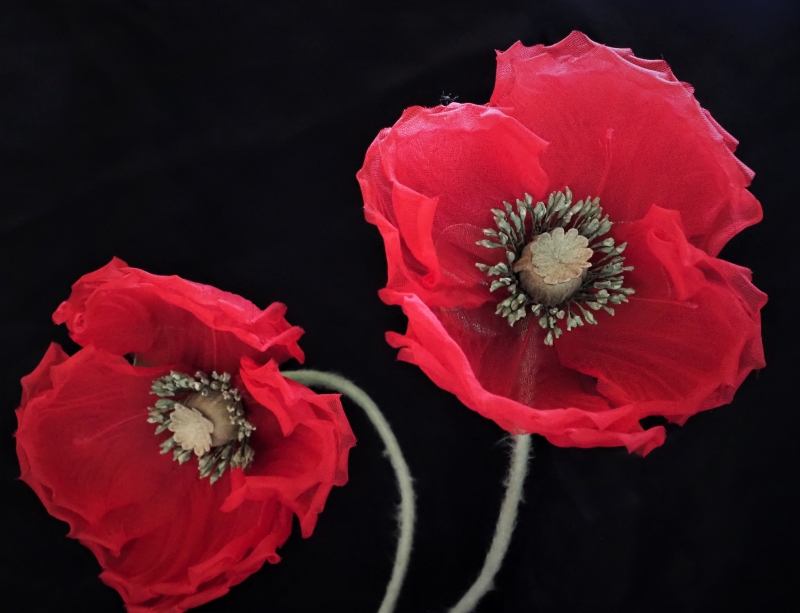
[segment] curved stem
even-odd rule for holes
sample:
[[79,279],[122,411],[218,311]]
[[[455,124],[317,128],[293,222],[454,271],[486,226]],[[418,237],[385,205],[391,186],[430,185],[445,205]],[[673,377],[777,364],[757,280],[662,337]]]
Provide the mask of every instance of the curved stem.
[[515,524],[519,505],[522,498],[523,487],[528,468],[528,461],[531,445],[531,434],[514,436],[508,475],[506,481],[506,493],[502,503],[494,536],[478,578],[455,606],[448,613],[469,613],[474,609],[485,594],[492,589],[494,578],[500,568],[508,548]]
[[384,442],[386,453],[395,472],[401,499],[398,518],[399,534],[395,561],[390,580],[378,613],[393,613],[406,574],[411,552],[415,519],[415,499],[410,472],[397,440],[387,421],[377,406],[366,393],[348,379],[332,373],[304,369],[293,371],[281,371],[283,376],[304,385],[325,387],[342,393],[362,408]]

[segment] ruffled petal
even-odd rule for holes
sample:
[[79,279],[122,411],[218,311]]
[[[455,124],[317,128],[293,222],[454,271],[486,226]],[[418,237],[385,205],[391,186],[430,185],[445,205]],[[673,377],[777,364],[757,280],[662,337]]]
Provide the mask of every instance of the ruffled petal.
[[179,612],[217,597],[260,567],[264,561],[278,562],[276,548],[283,544],[291,532],[291,511],[277,497],[247,500],[228,513],[219,510],[232,491],[228,474],[213,485],[199,478],[194,458],[182,466],[160,453],[159,444],[166,434],[156,437],[153,424],[147,423],[148,409],[154,398],[149,392],[152,380],[165,373],[165,368],[132,367],[124,359],[90,347],[69,358],[53,345],[38,368],[24,380],[25,394],[18,415],[17,447],[23,478],[35,490],[51,514],[71,524],[70,534],[91,549],[104,569],[100,578],[119,591],[131,612]]
[[[52,343],[39,364],[32,373],[22,378],[21,382],[23,390],[20,407],[15,410],[18,423],[21,427],[25,419],[25,412],[29,403],[41,396],[51,396],[53,387],[51,375],[51,370],[70,358],[58,344]],[[31,465],[26,451],[25,436],[20,439],[20,430],[15,433],[16,443],[16,449],[21,471],[20,478],[30,486],[41,500],[45,502],[49,512],[74,526],[83,525],[83,519],[68,509],[58,507],[52,500],[52,490],[40,482],[31,471]]]
[[364,198],[366,219],[378,227],[384,238],[389,266],[388,288],[417,294],[430,304],[440,306],[479,306],[491,298],[482,282],[485,278],[475,267],[474,263],[500,257],[474,244],[483,238],[482,229],[493,227],[491,208],[502,208],[503,201],[513,201],[527,193],[541,196],[547,182],[536,158],[547,144],[515,120],[495,110],[472,105],[452,104],[432,109],[417,107],[407,109],[396,125],[381,132],[368,150],[364,166],[358,174]]
[[652,205],[680,211],[690,243],[715,256],[733,235],[762,219],[761,205],[747,189],[754,174],[732,155],[737,142],[697,103],[691,87],[678,81],[664,62],[637,59],[628,49],[616,49],[596,44],[577,31],[555,45],[526,47],[518,42],[498,57],[497,79],[490,105],[513,117],[551,144],[540,160],[550,180],[549,191],[570,187],[577,197],[596,196],[614,221],[633,221],[642,218]]
[[57,343],[51,343],[45,355],[32,373],[22,378],[21,383],[23,389],[19,411],[23,410],[31,400],[52,390],[53,385],[51,374],[51,369],[69,359],[69,357]]
[[131,612],[152,613],[179,613],[219,597],[261,567],[265,561],[276,564],[280,559],[276,551],[288,538],[291,532],[291,511],[277,500],[247,501],[229,513],[219,510],[229,491],[227,484],[219,488],[220,480],[212,486],[205,480],[201,482],[196,476],[196,467],[183,466],[192,470],[195,486],[185,492],[181,505],[173,508],[173,521],[161,525],[151,532],[133,541],[117,557],[107,550],[93,549],[104,569],[100,579],[121,593]]
[[128,266],[116,257],[108,265],[79,279],[74,286],[70,298],[60,305],[53,317],[55,323],[66,323],[73,339],[82,346],[95,346],[117,355],[135,354],[139,362],[145,364],[188,363],[199,369],[235,372],[242,356],[247,356],[263,362],[273,359],[280,362],[292,357],[302,362],[303,354],[297,343],[303,332],[301,328],[289,325],[285,318],[286,306],[275,302],[263,311],[245,299],[209,286],[187,281],[176,276],[158,276]]
[[234,509],[245,500],[278,499],[298,516],[303,536],[310,536],[332,487],[343,485],[347,480],[347,463],[349,451],[355,444],[355,438],[343,411],[339,397],[335,394],[317,394],[306,387],[283,377],[274,363],[259,366],[251,360],[244,359],[240,372],[248,409],[248,418],[256,428],[251,438],[251,444],[256,452],[254,462],[245,472],[237,471],[233,473],[231,493],[222,510]]
[[653,207],[644,219],[619,228],[619,240],[628,242],[626,263],[634,264],[635,269],[626,274],[626,284],[636,290],[629,303],[618,306],[614,317],[599,312],[598,325],[584,327],[565,334],[556,344],[561,364],[598,379],[597,390],[615,404],[636,403],[641,418],[653,414],[667,416],[672,422],[683,423],[691,414],[730,402],[735,391],[750,371],[765,366],[761,338],[760,311],[767,297],[750,283],[750,271],[711,257],[687,242],[678,212]]
[[[19,412],[19,428],[16,435],[18,448],[22,449],[30,469],[21,476],[40,494],[46,504],[70,511],[68,518],[49,508],[52,514],[72,524],[71,536],[83,540],[90,539],[117,553],[129,540],[147,532],[170,516],[171,506],[179,504],[180,491],[164,498],[162,492],[168,483],[180,483],[178,465],[168,457],[159,454],[159,441],[154,434],[155,426],[147,422],[149,405],[154,401],[149,392],[152,380],[164,373],[157,370],[131,367],[124,359],[94,350],[85,350],[66,360],[62,352],[57,361],[50,361],[47,374],[49,386],[40,385],[36,395],[28,399]],[[42,371],[55,352],[51,349],[36,372]],[[147,515],[141,512],[144,504],[150,506]]]
[[534,321],[524,320],[512,328],[490,308],[474,309],[430,309],[416,296],[383,290],[384,299],[401,306],[410,321],[406,334],[386,333],[389,344],[400,349],[399,359],[418,365],[436,385],[455,394],[466,406],[495,421],[501,427],[514,434],[526,432],[540,434],[556,445],[585,447],[604,446],[625,446],[629,451],[644,454],[663,443],[665,432],[660,425],[643,431],[633,406],[615,408],[595,390],[593,380],[561,366],[553,349],[543,345],[540,330]]

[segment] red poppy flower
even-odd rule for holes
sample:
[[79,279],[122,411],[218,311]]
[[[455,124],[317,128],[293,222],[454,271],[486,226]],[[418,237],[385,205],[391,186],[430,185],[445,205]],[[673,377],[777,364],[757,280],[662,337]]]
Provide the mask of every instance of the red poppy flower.
[[736,142],[695,101],[690,87],[677,81],[664,61],[638,60],[629,50],[604,47],[575,32],[556,46],[527,48],[518,43],[499,56],[496,87],[489,106],[451,104],[445,107],[408,109],[394,126],[381,132],[369,149],[359,175],[367,220],[378,227],[384,239],[389,269],[387,286],[379,294],[387,304],[400,305],[409,319],[407,334],[387,333],[387,341],[400,349],[399,358],[416,364],[437,384],[511,433],[538,433],[559,446],[620,446],[645,454],[664,441],[664,427],[641,428],[640,419],[658,414],[680,424],[696,412],[728,403],[748,372],[764,365],[759,312],[767,297],[751,284],[751,272],[714,257],[730,237],[761,218],[760,205],[746,189],[753,174],[732,155]]
[[277,365],[291,357],[304,360],[297,342],[303,331],[284,320],[285,307],[277,302],[262,311],[241,297],[179,278],[152,275],[117,260],[79,280],[53,317],[56,323],[66,323],[73,339],[84,348],[68,357],[58,345],[52,345],[38,367],[22,381],[23,393],[18,415],[17,448],[23,479],[33,488],[51,514],[71,524],[70,534],[92,550],[103,568],[101,579],[120,593],[130,612],[179,612],[217,598],[268,562],[279,562],[276,550],[289,538],[293,513],[298,516],[303,536],[310,536],[332,486],[347,482],[347,456],[355,441],[337,395],[320,395],[282,376]]

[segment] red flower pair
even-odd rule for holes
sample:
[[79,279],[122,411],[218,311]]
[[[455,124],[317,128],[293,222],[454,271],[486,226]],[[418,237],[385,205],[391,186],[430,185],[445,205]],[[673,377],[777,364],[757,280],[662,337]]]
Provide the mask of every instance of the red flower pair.
[[[727,240],[762,217],[759,204],[746,189],[753,175],[732,155],[736,142],[695,101],[690,87],[677,81],[664,62],[639,60],[628,50],[606,48],[576,32],[553,47],[516,45],[499,56],[496,88],[489,104],[410,109],[372,143],[359,176],[368,220],[379,227],[385,242],[390,277],[381,299],[401,306],[410,320],[406,334],[386,334],[402,359],[419,365],[437,384],[512,433],[539,433],[561,446],[620,446],[644,454],[664,442],[664,427],[641,428],[641,419],[658,414],[680,424],[696,412],[728,403],[748,372],[764,365],[759,312],[767,298],[750,283],[750,272],[715,257]],[[304,536],[310,535],[332,487],[347,482],[347,453],[355,441],[336,395],[319,395],[282,376],[277,366],[289,358],[304,359],[297,342],[303,331],[284,320],[285,306],[275,303],[263,311],[240,297],[175,277],[157,277],[116,261],[80,279],[54,316],[83,348],[71,358],[53,344],[35,371],[24,379],[16,444],[23,477],[53,515],[71,524],[71,534],[94,552],[103,568],[102,579],[120,592],[130,611],[180,612],[220,596],[268,561],[276,563],[296,513]]]
[[694,99],[691,86],[677,81],[664,61],[639,60],[628,50],[601,46],[576,32],[552,47],[515,45],[499,56],[495,90],[488,105],[453,104],[435,108],[409,108],[392,128],[384,129],[372,144],[359,175],[367,220],[378,227],[385,242],[389,272],[381,297],[387,304],[400,305],[409,319],[407,334],[387,333],[389,344],[400,349],[399,358],[418,365],[434,382],[511,433],[539,433],[558,446],[620,446],[644,454],[663,443],[666,431],[660,426],[643,430],[639,420],[657,414],[681,425],[690,415],[728,402],[749,371],[764,366],[759,312],[767,297],[752,285],[750,271],[714,257],[733,235],[761,219],[761,206],[746,189],[753,174],[732,155],[737,144]]
[[290,536],[293,513],[298,516],[303,537],[310,536],[332,486],[347,482],[347,456],[355,440],[336,394],[320,395],[282,376],[277,366],[289,358],[304,359],[297,342],[303,331],[284,320],[285,306],[276,302],[263,311],[240,297],[176,277],[160,277],[130,267],[116,258],[109,265],[80,279],[54,315],[55,323],[66,323],[72,338],[84,348],[70,358],[58,345],[52,345],[35,371],[23,379],[23,398],[18,412],[17,450],[24,480],[34,489],[52,515],[71,524],[70,534],[92,550],[103,568],[102,579],[121,594],[130,612],[179,612],[217,598],[263,565],[280,561],[276,551]]

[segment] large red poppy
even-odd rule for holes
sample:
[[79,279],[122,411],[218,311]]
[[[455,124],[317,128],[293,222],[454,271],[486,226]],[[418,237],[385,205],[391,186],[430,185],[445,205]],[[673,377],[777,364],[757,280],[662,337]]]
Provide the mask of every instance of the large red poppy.
[[[736,143],[694,99],[691,87],[677,81],[664,61],[640,60],[629,51],[597,45],[578,32],[555,45],[527,48],[518,43],[498,57],[497,83],[490,104],[408,109],[393,127],[383,130],[370,147],[359,175],[367,220],[379,228],[385,243],[389,271],[387,285],[379,294],[387,304],[400,305],[409,319],[407,334],[387,333],[389,344],[400,349],[399,358],[416,364],[439,386],[457,395],[463,403],[513,433],[539,433],[560,446],[619,446],[645,454],[664,441],[664,427],[642,428],[641,419],[658,414],[680,424],[696,412],[728,403],[748,372],[764,365],[759,312],[767,297],[752,285],[750,271],[714,257],[728,239],[761,218],[760,205],[746,189],[753,174],[732,155]],[[497,223],[497,210],[530,194],[534,203],[568,187],[579,197],[596,197],[614,225],[608,237],[627,243],[625,285],[636,291],[611,314],[597,312],[596,324],[577,327],[552,341],[530,313],[512,325],[495,313],[504,288],[490,291],[488,278],[475,263],[498,264],[498,251],[478,244]]]
[[[54,321],[67,324],[72,338],[84,347],[71,357],[54,343],[38,367],[23,380],[23,395],[18,414],[17,449],[23,479],[34,489],[51,514],[71,524],[70,534],[92,550],[103,568],[101,579],[119,592],[131,612],[180,612],[220,596],[268,562],[279,562],[277,550],[290,536],[293,513],[298,516],[303,537],[310,536],[332,486],[347,482],[347,456],[355,441],[337,395],[321,395],[281,376],[277,365],[289,358],[304,359],[297,342],[303,331],[284,320],[285,306],[275,303],[263,311],[238,296],[179,278],[152,275],[116,260],[74,284],[71,297],[56,310]],[[148,423],[148,409],[158,399],[150,393],[154,381],[174,371],[194,374],[197,370],[231,374],[231,382],[240,392],[247,419],[255,428],[249,440],[255,455],[250,466],[229,469],[214,483],[200,477],[196,457],[181,465],[158,448],[171,432],[155,434],[154,423]]]

